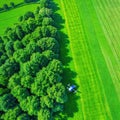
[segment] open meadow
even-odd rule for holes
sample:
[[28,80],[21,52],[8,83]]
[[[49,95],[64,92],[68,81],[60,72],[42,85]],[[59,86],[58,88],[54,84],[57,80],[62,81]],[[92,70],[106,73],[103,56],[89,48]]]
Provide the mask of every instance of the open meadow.
[[[68,96],[71,100],[66,105],[64,113],[67,113],[67,119],[70,120],[115,120],[120,120],[120,94],[119,96],[120,88],[120,83],[119,85],[120,79],[120,56],[119,31],[120,25],[119,18],[120,2],[118,1],[103,0],[99,1],[91,0],[92,1],[84,0],[80,0],[82,1],[76,0],[54,0],[59,8],[58,12],[62,17],[65,21],[64,25],[63,32],[68,35],[68,39],[70,44],[67,46],[68,50],[68,56],[72,58],[70,64],[66,64],[65,66],[75,71],[77,75],[74,80],[68,82],[75,82],[79,86],[78,91],[81,91],[73,95]],[[74,96],[80,98],[76,100]],[[71,104],[76,103],[73,105]],[[62,50],[61,53],[62,55]],[[63,53],[64,55],[64,50]]]

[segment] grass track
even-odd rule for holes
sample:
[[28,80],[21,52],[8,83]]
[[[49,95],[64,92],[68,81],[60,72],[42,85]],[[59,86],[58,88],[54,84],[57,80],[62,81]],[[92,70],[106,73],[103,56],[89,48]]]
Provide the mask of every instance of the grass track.
[[8,26],[12,27],[14,23],[16,23],[18,20],[19,16],[24,15],[25,12],[29,11],[33,11],[37,8],[35,7],[39,4],[29,4],[31,5],[27,5],[22,7],[16,8],[12,10],[6,12],[0,13],[0,35],[3,35],[4,31],[6,28],[6,27],[10,27]]
[[[109,73],[113,72],[114,73],[113,63],[109,62],[109,66],[108,63],[107,56],[108,56],[112,57],[113,61],[114,62],[115,62],[113,53],[108,41],[107,37],[105,36],[104,32],[105,30],[100,26],[105,23],[106,23],[107,25],[108,21],[99,21],[99,16],[95,13],[97,12],[102,16],[99,12],[103,13],[102,12],[99,8],[99,7],[94,9],[98,3],[93,1],[91,2],[87,0],[80,0],[82,1],[76,0],[55,0],[59,5],[62,10],[63,13],[61,13],[62,17],[66,19],[65,25],[69,37],[70,43],[70,49],[73,60],[73,64],[77,73],[76,83],[80,86],[80,90],[82,91],[81,98],[82,99],[77,100],[79,112],[78,110],[77,114],[76,112],[72,118],[68,116],[68,120],[84,120],[82,119],[89,120],[110,120],[112,119],[119,120],[120,114],[119,110],[120,108],[120,104],[118,96],[118,94],[116,91],[117,85],[114,84],[116,74],[113,75]],[[119,47],[114,47],[118,49],[115,51],[118,51]],[[114,30],[112,30],[108,32],[112,32]],[[97,9],[99,11],[94,11]],[[70,107],[71,103],[69,103]],[[114,25],[113,28],[115,27]],[[82,108],[82,113],[81,111]]]

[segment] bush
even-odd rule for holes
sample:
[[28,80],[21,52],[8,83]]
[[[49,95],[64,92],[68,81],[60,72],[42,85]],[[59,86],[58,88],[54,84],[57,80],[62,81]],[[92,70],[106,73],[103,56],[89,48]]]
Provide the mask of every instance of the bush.
[[9,8],[7,4],[4,4],[3,7],[4,10],[8,10]]
[[13,9],[15,6],[14,2],[10,2],[10,5]]

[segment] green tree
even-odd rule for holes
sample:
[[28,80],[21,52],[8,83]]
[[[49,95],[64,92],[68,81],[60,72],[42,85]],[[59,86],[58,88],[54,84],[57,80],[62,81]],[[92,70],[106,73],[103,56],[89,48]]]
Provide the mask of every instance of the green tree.
[[50,61],[54,59],[58,59],[58,57],[59,55],[54,53],[52,50],[46,50],[41,53],[46,57],[48,61]]
[[14,107],[16,108],[10,109],[3,115],[2,114],[2,119],[7,120],[16,120],[17,119],[17,115],[18,117],[21,113],[22,112],[19,106]]
[[41,109],[38,113],[38,120],[52,120],[51,115],[51,113],[49,109]]
[[5,112],[9,110],[10,109],[14,108],[17,102],[15,98],[10,94],[4,94],[4,95],[0,97],[0,110],[4,111]]
[[43,8],[40,9],[39,14],[43,17],[48,17],[52,16],[53,11],[51,9],[43,7]]
[[30,18],[35,18],[34,13],[30,11],[29,11],[25,13],[24,16],[24,20],[28,20]]
[[6,43],[5,48],[6,52],[9,57],[13,55],[14,51],[13,45],[13,41],[10,41]]
[[19,49],[22,49],[24,47],[21,41],[18,40],[17,39],[14,43],[13,47],[15,51]]
[[38,41],[37,44],[41,49],[43,51],[47,50],[51,50],[56,53],[60,52],[59,51],[59,44],[55,39],[50,37],[45,37],[47,38],[43,38]]
[[47,89],[48,96],[53,99],[58,103],[63,103],[67,101],[67,96],[65,91],[65,87],[61,84],[63,83],[58,83],[56,84],[51,87]]
[[8,10],[9,8],[7,4],[4,4],[3,7],[4,10]]
[[51,25],[53,24],[53,19],[50,17],[44,17],[42,23],[43,26],[46,25],[44,26]]
[[40,109],[40,101],[38,97],[31,95],[33,96],[28,96],[26,99],[21,101],[20,103],[22,110],[26,111],[28,114],[32,116],[33,115],[37,115],[37,114]]
[[15,6],[14,2],[10,2],[10,5],[13,9]]
[[28,75],[27,76],[23,76],[21,79],[21,85],[27,88],[31,88],[31,84],[34,82],[34,78],[32,76]]
[[19,39],[22,39],[24,36],[24,31],[23,31],[21,26],[17,25],[15,28],[15,31]]
[[22,63],[26,62],[30,59],[30,55],[27,50],[21,49],[17,50],[16,52],[14,52],[13,56],[16,61],[20,63]]
[[28,114],[24,113],[22,114],[17,117],[17,120],[31,120],[30,116]]
[[16,63],[14,59],[7,59],[5,63],[0,67],[0,84],[5,85],[9,84],[8,83],[8,79],[15,73],[19,71],[19,64],[17,62]]
[[53,59],[52,62],[51,60],[47,67],[48,70],[51,71],[55,72],[56,73],[61,74],[63,71],[63,67],[62,63],[58,60],[57,59]]
[[19,102],[23,100],[24,99],[26,99],[29,95],[29,91],[25,88],[21,87],[23,86],[18,85],[12,89],[11,92],[14,97],[16,97]]
[[17,73],[15,73],[15,74],[11,76],[9,80],[8,87],[10,89],[12,89],[17,86],[20,85],[20,79],[21,79],[19,74]]

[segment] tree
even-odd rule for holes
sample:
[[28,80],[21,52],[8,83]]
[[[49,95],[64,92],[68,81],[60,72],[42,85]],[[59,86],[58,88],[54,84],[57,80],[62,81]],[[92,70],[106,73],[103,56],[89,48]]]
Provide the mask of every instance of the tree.
[[42,23],[43,26],[52,25],[53,23],[53,19],[50,17],[44,17]]
[[13,55],[14,51],[13,45],[13,41],[10,41],[6,43],[5,48],[6,52],[9,57]]
[[66,102],[67,100],[67,96],[65,91],[65,87],[61,84],[63,83],[58,83],[56,84],[51,87],[47,89],[48,96],[53,99],[58,103],[62,103],[61,104]]
[[13,9],[15,6],[14,2],[10,2],[10,5]]
[[48,59],[46,60],[50,61],[54,59],[58,59],[58,54],[56,54],[51,50],[46,50],[42,52],[42,56],[43,55]]
[[47,94],[46,96],[42,96],[41,99],[41,106],[43,109],[47,107],[49,108],[53,108],[54,104],[53,98],[52,100]]
[[33,2],[33,0],[24,0],[25,3]]
[[43,7],[43,8],[40,9],[39,14],[40,15],[43,17],[48,17],[52,16],[52,12],[53,13],[51,9]]
[[63,72],[63,68],[62,64],[59,60],[55,59],[54,59],[51,61],[50,62],[47,67],[49,71],[52,71],[56,73],[61,74]]
[[45,37],[47,38],[43,38],[38,41],[37,44],[41,49],[43,51],[47,50],[51,50],[56,53],[60,52],[59,51],[59,45],[57,41],[53,38],[49,37]]
[[17,120],[31,120],[30,116],[28,114],[24,113],[22,114],[17,117]]
[[15,74],[11,76],[9,80],[8,87],[10,89],[12,89],[17,86],[20,85],[20,79],[21,79],[18,73],[15,73]]
[[24,20],[28,20],[30,18],[35,18],[34,13],[30,11],[29,11],[25,13],[24,16]]
[[50,26],[47,26],[48,31],[49,29],[49,35],[50,37],[54,37],[55,38],[57,33],[57,29],[53,26],[49,25]]
[[17,25],[15,28],[16,33],[19,39],[22,39],[24,36],[24,31],[23,31],[21,26]]
[[51,113],[49,109],[41,109],[38,113],[38,120],[52,120],[52,118],[50,117],[52,117]]
[[21,113],[22,112],[19,106],[16,106],[15,108],[8,110],[3,116],[2,114],[2,119],[7,120],[16,120],[17,119],[17,115],[18,117]]
[[31,32],[35,30],[34,29],[36,28],[36,22],[34,18],[29,18],[27,21],[28,27]]
[[33,41],[31,41],[31,43],[30,41],[28,45],[27,43],[26,50],[30,55],[36,52],[40,52],[41,51],[38,45]]
[[17,101],[16,100],[11,94],[4,94],[4,95],[0,97],[0,112],[1,110],[5,112],[9,110],[10,109],[14,108],[16,104]]
[[8,10],[9,8],[7,4],[4,4],[3,7],[4,10]]
[[31,85],[34,81],[33,77],[29,75],[25,76],[24,75],[21,79],[21,85],[22,85],[27,88],[31,88]]
[[9,84],[8,83],[8,79],[15,73],[19,71],[19,65],[16,61],[15,63],[15,60],[11,58],[12,59],[7,59],[5,63],[0,67],[0,84],[5,85]]
[[29,93],[27,89],[22,87],[23,86],[18,85],[12,89],[11,92],[14,97],[16,97],[19,102],[23,100],[24,99],[26,99],[29,95]]
[[28,53],[29,52],[23,49],[19,49],[15,52],[14,52],[13,56],[16,61],[20,63],[22,63],[27,62],[30,58],[30,54]]
[[19,49],[22,49],[24,47],[21,41],[18,40],[17,39],[14,43],[13,47],[15,51]]
[[20,105],[22,109],[23,110],[27,112],[28,114],[32,116],[33,115],[37,115],[37,114],[40,109],[40,101],[38,97],[31,95],[33,96],[28,96],[26,99],[22,100],[21,99]]

